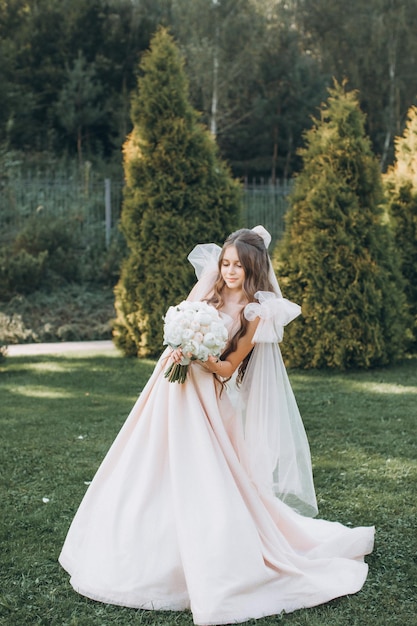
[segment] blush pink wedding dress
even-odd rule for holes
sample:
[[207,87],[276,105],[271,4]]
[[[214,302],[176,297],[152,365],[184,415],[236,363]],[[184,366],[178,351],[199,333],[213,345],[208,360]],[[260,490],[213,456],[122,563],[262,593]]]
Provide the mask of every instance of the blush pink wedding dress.
[[[169,353],[168,349],[160,358],[153,373],[92,481],[70,527],[58,561],[71,574],[71,584],[78,593],[101,602],[151,610],[191,610],[195,625],[229,624],[314,606],[360,590],[368,576],[364,556],[372,551],[374,527],[347,528],[339,523],[302,516],[275,494],[262,478],[264,454],[254,459],[249,444],[258,441],[253,433],[246,438],[238,405],[227,392],[219,393],[219,385],[201,365],[193,363],[185,384],[171,383],[164,377]],[[270,308],[259,341],[259,346],[273,346],[275,367],[279,369],[281,381],[276,400],[259,387],[266,377],[266,367],[259,381],[247,369],[252,391],[244,394],[247,412],[262,413],[265,401],[269,399],[274,411],[287,393],[290,419],[299,419],[300,439],[305,437],[277,343],[266,343],[275,335],[265,338],[265,328],[271,325]],[[282,482],[298,483],[296,457],[293,472],[286,471],[287,463],[281,463]],[[291,449],[291,432],[280,430],[283,450]],[[310,511],[314,513],[315,499],[307,480]],[[296,445],[292,456],[298,457]],[[268,445],[272,437],[265,435]],[[264,358],[258,355],[256,364]]]

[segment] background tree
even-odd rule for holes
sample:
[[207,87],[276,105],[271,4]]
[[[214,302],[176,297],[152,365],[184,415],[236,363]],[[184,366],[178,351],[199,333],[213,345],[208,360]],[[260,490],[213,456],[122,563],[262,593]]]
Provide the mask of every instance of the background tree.
[[173,3],[172,14],[172,29],[178,40],[186,60],[186,68],[190,83],[190,95],[194,105],[202,112],[202,119],[216,136],[220,146],[231,130],[250,114],[251,108],[250,85],[257,70],[258,48],[264,29],[264,19],[250,0],[177,0]]
[[297,8],[296,15],[297,29],[302,33],[305,44],[320,63],[324,74],[336,77],[340,81],[347,78],[350,88],[358,90],[361,107],[367,116],[366,128],[372,140],[374,151],[378,154],[383,171],[393,159],[393,137],[400,132],[409,106],[415,102],[416,86],[414,69],[417,55],[417,16],[415,0],[371,0],[367,2],[352,0],[348,3],[325,0],[293,0]]
[[151,36],[162,16],[159,1],[153,9],[150,0],[134,3],[129,0],[73,0],[37,0],[36,4],[21,0],[11,0],[0,7],[0,41],[4,42],[1,47],[7,52],[7,76],[10,87],[10,113],[8,123],[0,127],[0,142],[7,135],[11,148],[36,151],[73,152],[76,146],[56,115],[57,101],[68,80],[68,67],[73,68],[80,52],[88,65],[94,64],[97,82],[103,86],[101,101],[103,109],[109,112],[95,131],[92,152],[110,157],[115,149],[119,151],[126,134],[131,127],[128,113],[130,94],[135,85],[135,70],[141,54],[148,46]]
[[240,203],[240,191],[223,162],[219,159],[215,142],[211,135],[199,122],[199,116],[189,102],[187,80],[179,50],[166,30],[160,29],[153,39],[150,50],[142,61],[137,93],[132,102],[133,129],[124,146],[124,162],[126,186],[121,222],[130,252],[123,265],[120,280],[116,288],[116,302],[117,316],[114,333],[116,344],[127,354],[154,355],[160,352],[162,340],[162,318],[168,307],[185,297],[193,282],[193,270],[185,258],[197,242],[205,241],[221,242],[227,234],[237,226]]
[[186,70],[189,77],[192,103],[202,112],[204,121],[214,130],[222,154],[230,163],[235,174],[241,177],[261,176],[273,179],[290,176],[297,166],[296,149],[300,146],[302,133],[310,124],[310,116],[325,94],[325,82],[320,75],[317,61],[304,52],[301,38],[295,27],[295,13],[292,3],[275,1],[223,0],[222,2],[202,0],[178,0],[173,4],[172,19],[173,28],[186,59]]
[[384,222],[382,185],[379,167],[364,131],[364,116],[358,107],[357,95],[336,84],[329,92],[329,99],[321,106],[320,117],[306,136],[306,148],[302,151],[303,169],[296,180],[284,240],[278,250],[278,267],[280,279],[286,296],[302,305],[303,316],[288,327],[284,344],[285,355],[290,366],[347,368],[366,367],[388,363],[403,354],[405,330],[404,298],[402,279],[394,257],[391,234]]
[[35,0],[10,0],[0,3],[0,144],[25,155],[37,155],[46,151],[54,156],[76,155],[76,146],[56,115],[56,105],[68,79],[66,67],[73,68],[80,51],[88,65],[94,64],[97,82],[103,86],[101,105],[107,113],[92,129],[89,159],[117,165],[120,171],[120,148],[131,127],[129,112],[130,93],[135,89],[137,65],[158,25],[170,26],[185,57],[192,105],[202,112],[202,120],[215,131],[221,155],[227,159],[237,176],[281,178],[299,170],[300,160],[295,156],[304,130],[310,127],[310,117],[322,99],[324,87],[329,85],[333,75],[339,80],[348,79],[350,88],[358,89],[361,108],[367,115],[366,128],[383,170],[394,160],[393,136],[401,134],[408,108],[416,103],[417,75],[414,69],[417,56],[417,19],[416,0],[352,0],[348,3],[325,0],[135,0]]
[[247,115],[228,131],[221,144],[235,171],[242,176],[266,176],[274,182],[278,178],[288,178],[300,167],[296,151],[301,145],[303,131],[311,126],[310,116],[325,96],[326,82],[315,59],[304,50],[299,31],[294,27],[296,15],[292,2],[258,1],[258,10],[262,18],[263,27],[256,45],[256,56],[257,66],[251,78],[251,82],[246,97]]
[[401,261],[401,270],[406,282],[405,291],[412,318],[412,336],[411,349],[416,351],[417,347],[417,107],[411,107],[409,111],[406,126],[402,136],[395,139],[395,163],[385,176],[385,180],[388,196],[390,217],[393,227],[396,245],[396,251]]
[[76,141],[79,163],[82,164],[83,143],[96,124],[101,121],[105,115],[100,100],[103,93],[103,88],[96,78],[96,69],[94,63],[88,65],[80,52],[72,67],[67,67],[67,80],[60,92],[56,107],[56,112],[61,124],[65,129]]

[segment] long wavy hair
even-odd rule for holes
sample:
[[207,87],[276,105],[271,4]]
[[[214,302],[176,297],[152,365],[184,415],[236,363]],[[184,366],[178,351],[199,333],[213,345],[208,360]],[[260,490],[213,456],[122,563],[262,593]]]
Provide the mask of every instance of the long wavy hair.
[[[243,292],[249,303],[255,301],[255,292],[260,291],[275,291],[269,279],[269,271],[270,263],[268,253],[262,237],[250,229],[241,229],[234,232],[226,239],[219,257],[219,270],[218,277],[214,285],[212,294],[207,302],[220,309],[224,303],[223,294],[225,283],[221,275],[221,268],[225,252],[231,245],[236,248],[239,260],[245,273],[243,287]],[[239,339],[247,333],[248,322],[244,316],[244,306],[240,314],[240,327],[231,339],[220,359],[225,360],[227,356],[236,350]],[[238,370],[237,383],[241,382],[251,354],[251,351],[240,365]]]

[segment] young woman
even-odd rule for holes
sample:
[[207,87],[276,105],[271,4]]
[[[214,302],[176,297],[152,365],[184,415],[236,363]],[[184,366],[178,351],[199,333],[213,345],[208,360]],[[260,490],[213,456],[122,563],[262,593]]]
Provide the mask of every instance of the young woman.
[[81,594],[103,602],[151,610],[191,610],[195,624],[208,625],[235,623],[321,604],[339,596],[355,593],[362,587],[368,571],[363,557],[373,549],[373,527],[347,528],[338,523],[308,518],[317,513],[308,443],[278,347],[285,325],[300,313],[300,308],[282,297],[267,251],[270,237],[262,227],[234,232],[221,249],[213,244],[198,246],[189,257],[200,279],[188,298],[206,301],[218,310],[229,330],[229,341],[220,359],[210,356],[207,362],[192,362],[185,384],[171,383],[163,375],[169,362],[181,363],[181,351],[167,348],[95,476],[75,516],[59,558],[62,565],[71,575],[71,585]]

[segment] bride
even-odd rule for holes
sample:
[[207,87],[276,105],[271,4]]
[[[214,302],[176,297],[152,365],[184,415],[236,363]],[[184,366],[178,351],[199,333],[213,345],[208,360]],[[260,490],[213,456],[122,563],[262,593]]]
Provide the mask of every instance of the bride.
[[204,300],[217,309],[227,327],[230,340],[220,358],[210,357],[206,362],[192,361],[185,384],[172,383],[164,375],[168,364],[180,363],[183,356],[180,349],[166,349],[89,487],[71,525],[59,558],[61,564],[69,573],[75,591],[100,602],[150,610],[191,610],[195,625],[229,624],[317,605],[360,590],[368,573],[364,556],[372,551],[374,527],[347,528],[339,523],[312,518],[317,512],[308,442],[277,344],[283,337],[283,327],[300,313],[300,308],[282,297],[267,251],[270,237],[264,227],[238,230],[228,237],[222,249],[213,244],[197,246],[189,256],[199,279],[188,299],[196,301]]

